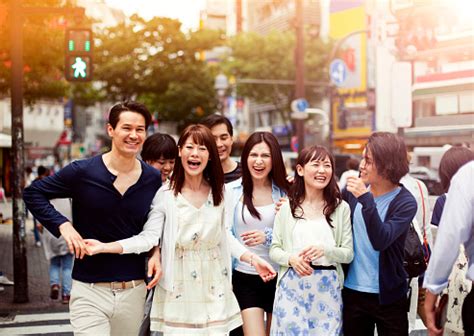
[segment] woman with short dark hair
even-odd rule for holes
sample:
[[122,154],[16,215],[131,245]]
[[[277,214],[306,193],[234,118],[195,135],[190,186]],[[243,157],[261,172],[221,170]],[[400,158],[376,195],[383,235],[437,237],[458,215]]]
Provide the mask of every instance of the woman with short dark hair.
[[416,201],[411,194],[399,181],[409,171],[406,147],[402,138],[394,134],[386,132],[375,132],[370,136],[363,152],[363,156],[360,166],[360,177],[349,177],[347,183],[347,188],[343,193],[343,197],[351,207],[354,238],[354,259],[350,265],[344,285],[343,296],[344,305],[343,318],[344,335],[373,335],[375,325],[379,335],[408,335],[407,297],[408,287],[407,275],[403,267],[405,241],[411,222],[416,214],[417,206]]

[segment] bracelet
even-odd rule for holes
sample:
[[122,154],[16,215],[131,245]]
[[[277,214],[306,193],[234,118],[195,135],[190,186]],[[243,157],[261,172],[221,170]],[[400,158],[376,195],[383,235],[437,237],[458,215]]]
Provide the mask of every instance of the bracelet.
[[250,266],[254,267],[253,266],[253,262],[254,254],[251,254],[250,259]]

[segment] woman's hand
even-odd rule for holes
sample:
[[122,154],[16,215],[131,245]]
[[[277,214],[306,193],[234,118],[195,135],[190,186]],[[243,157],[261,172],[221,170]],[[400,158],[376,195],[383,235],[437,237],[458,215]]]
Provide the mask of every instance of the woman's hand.
[[289,259],[289,264],[295,271],[300,277],[308,276],[312,274],[313,270],[309,263],[310,262],[305,261],[303,257],[294,255],[291,255]]
[[252,231],[247,231],[243,233],[240,235],[243,240],[244,244],[247,246],[254,246],[262,244],[264,244],[266,240],[266,236],[265,233],[259,230],[250,230]]
[[86,254],[90,256],[96,255],[97,254],[104,253],[105,249],[105,244],[95,239],[84,239],[84,241],[86,248]]
[[312,245],[314,246],[309,246],[304,249],[299,253],[299,257],[302,257],[305,261],[309,263],[323,256],[324,256],[324,250],[322,247],[316,246]]
[[267,282],[273,279],[276,275],[277,274],[273,267],[268,262],[261,258],[255,255],[253,255],[251,259],[251,264],[256,270],[261,278],[264,282]]
[[278,202],[275,203],[275,212],[278,212],[283,204],[286,202],[288,202],[288,199],[284,197],[281,197]]
[[151,251],[149,255],[148,266],[148,270],[147,274],[148,278],[151,278],[150,282],[147,285],[147,289],[151,289],[156,286],[162,275],[161,256],[160,250],[159,247],[154,247]]

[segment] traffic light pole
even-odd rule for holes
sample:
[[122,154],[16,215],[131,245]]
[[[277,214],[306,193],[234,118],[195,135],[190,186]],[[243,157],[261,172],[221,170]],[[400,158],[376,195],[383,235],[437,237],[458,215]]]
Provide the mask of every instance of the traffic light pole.
[[27,265],[26,242],[25,210],[22,198],[24,183],[24,143],[23,120],[23,20],[25,15],[57,14],[62,15],[84,15],[84,8],[48,8],[22,7],[22,0],[10,0],[10,19],[11,59],[12,63],[11,70],[11,105],[12,127],[12,176],[13,202],[12,206],[13,222],[13,247],[14,285],[14,303],[25,303],[29,301],[28,288],[28,276]]
[[11,0],[11,13],[10,17],[11,37],[11,61],[12,59],[11,100],[12,132],[13,182],[13,250],[14,282],[14,303],[25,303],[29,301],[28,292],[28,287],[26,247],[26,233],[24,204],[22,200],[22,189],[24,185],[24,157],[23,124],[23,17],[21,0]]

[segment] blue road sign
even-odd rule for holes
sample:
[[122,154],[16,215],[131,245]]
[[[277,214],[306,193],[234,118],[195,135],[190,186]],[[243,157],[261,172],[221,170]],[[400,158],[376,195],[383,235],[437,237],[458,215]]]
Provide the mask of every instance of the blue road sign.
[[348,70],[346,65],[344,61],[340,59],[335,59],[331,62],[330,67],[330,76],[331,80],[336,86],[340,86],[344,83],[346,79],[348,74]]

